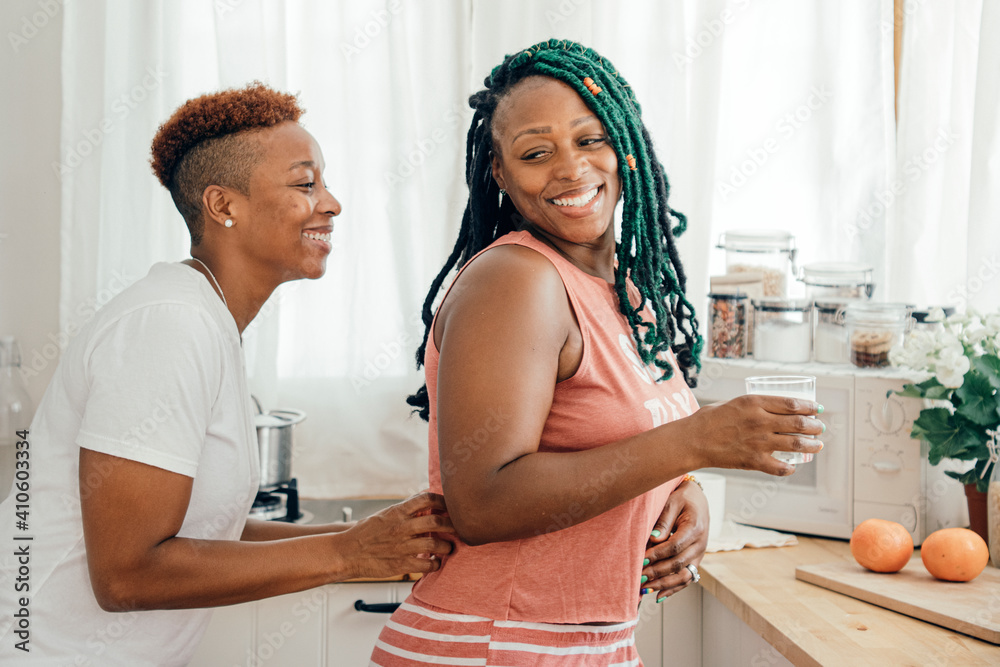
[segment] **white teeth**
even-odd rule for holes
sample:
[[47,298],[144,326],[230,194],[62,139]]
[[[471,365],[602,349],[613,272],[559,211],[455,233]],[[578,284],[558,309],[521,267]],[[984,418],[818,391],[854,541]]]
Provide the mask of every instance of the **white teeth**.
[[330,243],[332,238],[332,232],[323,233],[319,233],[303,232],[303,236],[309,239],[314,240],[322,241]]
[[598,193],[598,189],[596,188],[578,197],[566,199],[552,199],[553,203],[559,206],[565,206],[580,207],[585,205],[591,201]]

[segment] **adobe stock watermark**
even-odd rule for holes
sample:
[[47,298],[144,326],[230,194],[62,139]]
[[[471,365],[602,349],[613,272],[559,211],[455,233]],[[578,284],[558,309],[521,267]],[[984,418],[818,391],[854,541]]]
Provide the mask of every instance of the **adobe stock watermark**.
[[379,37],[403,9],[403,0],[388,0],[384,9],[373,10],[370,14],[370,18],[363,23],[355,27],[354,34],[350,41],[341,41],[340,49],[346,60],[349,63],[375,40]]
[[216,14],[221,18],[235,11],[246,2],[244,0],[215,0],[214,7]]
[[906,0],[902,4],[902,12],[897,16],[894,12],[893,21],[884,20],[880,22],[880,26],[881,32],[885,35],[892,34],[896,29],[901,29],[906,20],[908,19],[926,4],[927,0]]
[[411,148],[397,160],[395,167],[390,171],[384,172],[384,180],[390,191],[394,190],[408,178],[417,172],[451,137],[449,130],[464,121],[463,105],[456,103],[443,114],[442,123],[429,133],[413,143]]
[[[175,412],[181,409],[179,405],[171,405],[161,397],[156,400],[146,417],[134,424],[119,437],[119,441],[131,447],[144,443],[158,431],[162,425],[174,418]],[[73,510],[102,487],[113,471],[123,463],[124,459],[116,458],[106,458],[98,461],[90,471],[80,479],[79,493],[63,492],[60,499],[66,509]]]
[[549,9],[545,11],[545,17],[549,24],[551,29],[566,21],[571,16],[584,4],[589,0],[562,0],[558,5],[555,10]]
[[955,143],[960,136],[948,128],[940,128],[929,146],[923,150],[910,156],[900,170],[904,176],[895,179],[884,189],[873,194],[871,202],[858,213],[854,221],[844,226],[844,230],[849,240],[853,240],[870,229],[876,222],[884,217],[890,206],[914,184],[918,182],[923,176]]
[[995,281],[1000,272],[1000,257],[995,253],[990,256],[982,259],[979,265],[974,271],[969,267],[965,285],[958,285],[949,292],[946,298],[948,304],[953,305],[960,310],[964,310],[969,304],[970,300]]
[[141,81],[115,99],[110,106],[112,116],[105,116],[97,125],[82,132],[83,138],[72,144],[61,163],[53,161],[51,165],[54,172],[60,180],[82,164],[84,160],[98,149],[106,137],[160,86],[167,73],[158,65],[147,67]]
[[403,330],[393,338],[380,344],[380,351],[366,361],[360,373],[355,373],[351,375],[350,381],[355,393],[359,394],[382,376],[395,362],[404,353],[408,355],[414,353],[421,340],[411,335],[410,330],[419,330],[424,328],[423,321],[419,311],[411,316],[408,322],[404,324]]
[[9,31],[7,36],[12,49],[15,54],[24,46],[28,44],[39,32],[47,27],[52,20],[63,8],[63,0],[37,0],[38,11],[22,17],[18,31]]
[[757,148],[751,148],[746,151],[747,158],[731,168],[728,179],[717,184],[716,192],[723,202],[743,186],[781,149],[783,143],[789,140],[812,119],[816,112],[822,109],[834,94],[824,85],[811,87],[809,95],[803,103],[783,116],[775,125],[776,136],[771,136],[766,139]]
[[112,276],[106,287],[100,290],[96,295],[81,302],[74,311],[76,318],[57,333],[50,333],[48,337],[49,341],[39,349],[33,349],[30,354],[25,354],[20,372],[24,381],[36,377],[48,367],[50,363],[56,361],[69,343],[96,314],[99,309],[137,279],[126,272],[114,270]]
[[742,11],[749,7],[751,0],[736,0],[732,4],[736,9],[727,7],[721,11],[717,17],[705,20],[698,31],[693,35],[687,37],[683,52],[673,51],[672,58],[679,71],[682,71],[713,46],[717,39],[722,36],[727,26],[733,23],[737,17],[737,13]]
[[596,504],[602,495],[633,467],[640,464],[641,460],[639,456],[631,452],[620,450],[616,453],[614,461],[610,466],[594,476],[580,487],[576,495],[581,500],[574,500],[567,505],[564,512],[555,513],[551,514],[551,523],[543,530],[535,530],[535,536],[548,536],[555,532],[569,527],[577,523],[586,512],[586,507]]
[[247,667],[261,667],[273,659],[290,639],[297,633],[298,629],[309,621],[315,613],[322,613],[327,603],[328,595],[323,588],[314,588],[291,608],[291,615],[298,621],[298,627],[290,620],[283,620],[273,629],[259,631],[257,635],[258,641],[256,645],[246,649],[246,658],[243,664]]

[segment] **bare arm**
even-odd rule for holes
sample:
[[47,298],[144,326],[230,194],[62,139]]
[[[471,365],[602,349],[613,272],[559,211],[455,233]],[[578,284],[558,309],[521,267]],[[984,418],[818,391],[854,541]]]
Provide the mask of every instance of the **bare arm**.
[[[442,307],[435,332],[441,354],[438,375],[438,432],[443,486],[452,519],[461,538],[472,545],[528,537],[550,530],[554,515],[572,516],[572,523],[581,523],[688,471],[708,466],[753,469],[786,476],[795,470],[769,455],[774,450],[819,451],[819,442],[782,433],[820,434],[823,425],[808,416],[816,412],[815,402],[753,396],[702,409],[692,416],[605,446],[569,453],[537,452],[556,384],[573,365],[564,355],[576,325],[561,281],[552,264],[533,251],[503,247],[484,254],[466,269]],[[580,437],[586,437],[586,423],[582,423]],[[475,433],[475,447],[468,444]]]
[[419,555],[450,553],[451,544],[433,533],[454,532],[447,517],[437,514],[415,515],[445,510],[441,497],[423,493],[340,532],[265,541],[202,540],[176,537],[188,507],[193,479],[148,465],[81,448],[80,480],[101,479],[81,494],[84,532],[91,583],[100,606],[109,611],[196,608],[240,603],[358,577],[385,577],[408,572],[429,572],[439,568],[439,561]]
[[244,530],[241,536],[241,541],[266,541],[343,532],[355,526],[358,522],[340,523],[316,524],[303,525],[278,521],[266,521],[252,518],[247,520]]

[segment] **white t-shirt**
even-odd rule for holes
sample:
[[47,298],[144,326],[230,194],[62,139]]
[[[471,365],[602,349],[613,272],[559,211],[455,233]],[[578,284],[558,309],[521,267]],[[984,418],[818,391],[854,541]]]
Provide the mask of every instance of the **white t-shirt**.
[[[190,660],[212,612],[206,609],[108,613],[96,603],[88,573],[80,507],[80,495],[103,482],[99,471],[79,484],[79,447],[148,464],[194,478],[191,500],[178,536],[214,540],[238,540],[259,483],[258,449],[239,333],[232,317],[202,273],[180,263],[154,265],[147,275],[112,300],[69,342],[34,419],[29,433],[30,492],[26,531],[17,529],[17,489],[0,506],[0,664],[51,665],[184,665]],[[28,598],[28,653],[15,647],[25,638],[17,633],[25,621],[17,616],[22,596]],[[17,549],[28,549],[28,557],[14,555]],[[28,578],[23,577],[22,560],[27,560]]]

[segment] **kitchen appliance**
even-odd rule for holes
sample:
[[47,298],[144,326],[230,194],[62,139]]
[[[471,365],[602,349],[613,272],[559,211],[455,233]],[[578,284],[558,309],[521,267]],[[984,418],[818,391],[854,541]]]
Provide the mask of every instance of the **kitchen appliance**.
[[259,489],[250,512],[251,517],[266,520],[296,521],[302,518],[299,503],[297,480],[291,477],[294,426],[303,421],[306,416],[302,410],[278,409],[265,413],[256,397],[252,397],[256,407],[255,424],[258,439],[261,475]]
[[305,512],[301,510],[297,486],[297,480],[293,478],[288,482],[267,490],[259,490],[249,513],[249,517],[262,520],[279,521],[297,523],[308,523],[311,517]]
[[796,364],[743,359],[705,359],[695,394],[702,405],[731,400],[746,393],[745,378],[762,375],[816,375],[816,400],[826,408],[818,417],[828,428],[820,438],[825,447],[810,464],[797,466],[796,474],[781,478],[754,471],[708,469],[726,477],[726,516],[742,523],[779,530],[837,538],[849,538],[855,526],[869,517],[897,521],[906,527],[918,546],[928,534],[939,528],[966,525],[967,513],[962,486],[944,474],[948,461],[930,467],[920,441],[909,437],[912,424],[922,407],[922,400],[902,397],[892,393],[914,378],[905,372],[893,368],[863,369],[852,366],[811,363]]

